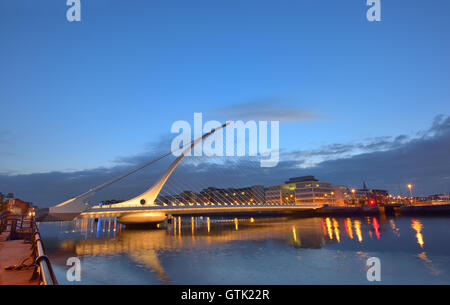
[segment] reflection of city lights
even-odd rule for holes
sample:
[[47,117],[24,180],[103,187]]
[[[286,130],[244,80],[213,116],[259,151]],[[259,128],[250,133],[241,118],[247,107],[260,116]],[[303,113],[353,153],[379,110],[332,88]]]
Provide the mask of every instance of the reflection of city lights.
[[397,228],[393,219],[391,219],[390,222],[391,228],[394,234],[398,237],[400,236],[399,229],[400,228]]
[[[288,244],[297,248],[302,246],[307,248],[325,245],[321,234],[322,228],[321,218],[307,219],[291,223],[287,227],[285,224],[274,226],[270,224],[261,223],[257,226],[240,226],[239,231],[235,231],[234,218],[225,224],[211,229],[211,233],[207,234],[203,231],[207,222],[207,217],[191,217],[191,229],[195,235],[189,234],[189,218],[183,215],[181,222],[179,216],[169,217],[172,222],[164,222],[160,227],[168,230],[126,230],[116,238],[100,238],[96,239],[95,234],[87,236],[87,238],[79,240],[64,240],[61,245],[64,252],[72,252],[78,256],[87,255],[101,255],[126,254],[139,264],[143,264],[161,277],[164,276],[163,266],[158,260],[158,255],[166,251],[177,251],[181,249],[198,249],[193,248],[207,243],[218,244],[223,244],[233,241],[249,240],[249,241],[273,239],[284,240],[288,237]],[[93,224],[95,228],[97,223],[92,220],[81,220],[74,223],[74,228],[81,231],[90,230]],[[102,228],[110,229],[112,233],[116,225],[118,231],[121,225],[112,218],[110,223],[107,218],[101,221]],[[184,227],[181,237],[174,237],[171,230],[176,227],[178,235],[180,225],[182,226],[184,221]],[[335,221],[331,216],[329,222],[334,230]],[[203,224],[203,229],[197,232],[199,224]],[[219,229],[219,232],[212,231],[212,229]],[[325,217],[322,221],[325,225]]]
[[236,218],[234,219],[235,227],[236,232],[238,229],[238,219]]
[[255,221],[254,218],[250,218],[250,222],[253,223]]
[[416,232],[417,243],[419,244],[422,249],[424,244],[422,233],[421,235],[421,231],[423,227],[420,221],[415,219],[412,219],[412,223],[411,226]]
[[359,242],[362,242],[363,238],[362,240],[361,226],[361,222],[359,220],[355,220],[354,222],[355,232],[357,236]]
[[423,253],[420,253],[417,255],[419,258],[427,263],[432,263],[432,261],[427,257],[426,252],[421,252]]
[[349,218],[347,218],[345,222],[347,230],[348,236],[352,239],[353,239],[353,235],[352,226],[351,219]]
[[440,275],[443,271],[437,268],[436,267],[433,263],[431,259],[428,258],[425,251],[422,252],[417,255],[420,259],[424,261],[426,267],[430,270],[431,274],[435,275],[436,276]]
[[325,223],[323,218],[322,217],[321,221],[323,233],[324,236],[327,236],[327,231]]
[[340,242],[340,236],[339,227],[338,223],[336,219],[333,219],[333,223],[334,231],[337,241]]
[[327,217],[326,219],[326,223],[328,235],[330,239],[333,239],[333,234],[331,225],[331,221],[330,218]]
[[211,218],[207,217],[207,230],[209,234],[210,232],[210,219]]
[[377,220],[374,216],[373,221],[373,225],[375,232],[375,236],[376,234],[377,239],[380,239],[379,225]]
[[177,226],[176,219],[173,219],[173,223],[174,237],[176,234],[176,230]]

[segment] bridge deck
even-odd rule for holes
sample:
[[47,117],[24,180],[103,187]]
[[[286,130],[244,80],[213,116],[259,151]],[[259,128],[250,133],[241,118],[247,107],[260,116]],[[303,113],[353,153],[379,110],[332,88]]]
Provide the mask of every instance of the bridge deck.
[[216,205],[214,206],[164,206],[142,207],[117,208],[111,207],[92,208],[80,214],[80,218],[116,217],[119,215],[126,213],[151,212],[158,212],[173,215],[202,214],[239,213],[249,213],[256,212],[254,213],[267,212],[291,212],[313,210],[323,207],[320,205],[269,205],[235,206],[224,206]]

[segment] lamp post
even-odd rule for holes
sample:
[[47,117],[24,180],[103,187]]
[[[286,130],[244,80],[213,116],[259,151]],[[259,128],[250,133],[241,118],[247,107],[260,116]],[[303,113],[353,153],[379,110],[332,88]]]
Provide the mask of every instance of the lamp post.
[[412,184],[408,184],[407,186],[410,192],[410,203],[411,205],[413,201],[412,190]]
[[353,193],[352,198],[352,202],[354,206],[355,204],[355,194],[356,190],[355,189],[351,189],[352,195]]

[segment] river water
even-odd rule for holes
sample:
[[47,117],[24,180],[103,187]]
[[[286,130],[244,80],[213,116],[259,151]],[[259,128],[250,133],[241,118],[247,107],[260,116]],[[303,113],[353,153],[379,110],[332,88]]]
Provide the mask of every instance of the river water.
[[[174,219],[173,224],[163,225],[158,229],[140,230],[129,230],[116,223],[114,219],[86,220],[40,224],[40,230],[49,256],[60,284],[377,284],[367,280],[367,258],[377,257],[380,261],[381,284],[450,284],[450,218],[428,217],[390,217],[308,218],[300,219],[284,218],[210,219],[206,217],[184,217]],[[66,264],[69,257],[78,257],[81,263],[81,282],[69,282],[66,275],[70,267]]]

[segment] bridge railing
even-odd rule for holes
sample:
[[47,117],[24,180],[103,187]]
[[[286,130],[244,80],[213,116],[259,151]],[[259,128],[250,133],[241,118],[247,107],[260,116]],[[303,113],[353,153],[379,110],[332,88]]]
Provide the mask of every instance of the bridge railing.
[[33,277],[39,279],[39,285],[59,285],[56,278],[50,261],[46,254],[43,242],[36,222],[35,221],[34,216],[31,221],[33,233],[31,238],[32,242],[33,256],[35,264],[35,268],[34,272]]
[[7,235],[7,240],[22,239],[16,237],[22,236],[21,234],[29,229],[29,224],[27,225],[27,218],[23,215],[17,215],[9,213],[5,213],[0,216],[0,233],[9,232],[8,237]]
[[7,230],[8,224],[8,218],[9,212],[0,212],[0,234]]

